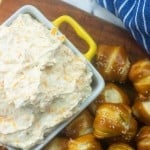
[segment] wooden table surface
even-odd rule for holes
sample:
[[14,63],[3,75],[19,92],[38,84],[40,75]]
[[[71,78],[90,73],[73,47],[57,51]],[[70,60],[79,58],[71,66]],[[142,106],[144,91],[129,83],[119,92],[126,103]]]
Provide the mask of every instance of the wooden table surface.
[[[55,20],[58,17],[62,15],[69,15],[71,16],[78,21],[93,38],[97,44],[97,45],[102,44],[103,44],[124,45],[129,55],[131,61],[133,62],[137,60],[142,58],[149,57],[140,46],[139,46],[128,32],[105,21],[89,14],[63,2],[59,0],[2,0],[1,4],[0,5],[0,23],[1,23],[6,20],[9,16],[22,6],[28,4],[34,5],[35,6],[51,21]],[[77,48],[78,48],[83,52],[88,49],[86,43],[79,38],[77,36],[70,26],[66,24],[61,25],[61,30],[71,41],[71,42],[75,44]]]

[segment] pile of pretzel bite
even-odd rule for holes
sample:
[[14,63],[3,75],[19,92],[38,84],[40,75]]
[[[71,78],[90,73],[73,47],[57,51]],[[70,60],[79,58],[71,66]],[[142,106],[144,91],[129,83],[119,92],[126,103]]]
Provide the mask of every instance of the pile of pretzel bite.
[[45,150],[108,150],[150,150],[150,62],[149,58],[147,58],[131,63],[128,55],[125,48],[121,46],[104,45],[100,45],[98,48],[97,54],[94,62],[93,63],[96,68],[104,78],[106,84],[102,92],[86,110],[85,110],[74,120],[55,138],[45,147]]

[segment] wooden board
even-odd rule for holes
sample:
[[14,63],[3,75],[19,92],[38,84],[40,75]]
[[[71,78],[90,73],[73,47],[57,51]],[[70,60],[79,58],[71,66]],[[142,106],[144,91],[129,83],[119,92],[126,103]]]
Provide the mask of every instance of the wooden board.
[[[131,61],[133,62],[139,59],[146,58],[144,57],[149,57],[143,49],[139,46],[128,32],[103,20],[93,16],[89,14],[63,2],[59,0],[2,0],[2,2],[0,5],[0,24],[4,21],[13,13],[19,8],[24,5],[29,4],[36,6],[50,21],[52,21],[58,17],[62,15],[69,15],[71,16],[78,21],[93,38],[96,41],[97,45],[102,44],[103,44],[124,45],[129,55]],[[66,24],[61,25],[61,30],[71,41],[71,42],[75,44],[77,48],[83,52],[85,52],[88,48],[86,44],[79,38],[78,38],[74,32],[71,27]]]
[[[34,5],[35,6],[51,21],[55,20],[58,17],[62,15],[69,15],[71,16],[78,21],[93,38],[97,44],[97,45],[102,44],[121,45],[125,47],[129,56],[129,58],[132,63],[140,59],[146,58],[150,58],[146,53],[136,42],[129,33],[125,30],[107,22],[103,20],[93,16],[87,13],[65,3],[59,0],[2,0],[2,2],[0,5],[0,23],[2,23],[9,17],[18,9],[22,6],[28,4]],[[61,25],[61,31],[66,35],[71,42],[75,44],[77,48],[83,52],[85,52],[88,48],[86,44],[79,38],[76,35],[72,28],[66,24]],[[127,84],[123,86],[125,90],[127,90],[131,100],[134,100],[134,93],[131,85]]]

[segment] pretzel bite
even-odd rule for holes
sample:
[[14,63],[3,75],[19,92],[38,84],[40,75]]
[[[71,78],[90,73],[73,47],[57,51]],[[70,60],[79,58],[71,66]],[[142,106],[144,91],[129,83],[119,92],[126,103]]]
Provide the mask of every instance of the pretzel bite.
[[45,150],[67,150],[68,148],[68,141],[70,141],[66,138],[62,137],[58,137],[54,138],[50,143],[48,143],[44,149]]
[[141,60],[132,65],[130,70],[129,73],[129,78],[133,83],[134,86],[138,93],[139,93],[146,96],[150,96],[150,60],[146,59],[145,60]]
[[102,75],[106,81],[110,81],[114,82],[114,81],[123,83],[127,78],[127,76],[130,66],[130,62],[126,53],[125,49],[123,47],[119,46],[104,45],[100,45],[98,49],[98,51],[96,57],[96,66],[99,71]]
[[150,125],[150,97],[146,99],[147,98],[142,99],[144,98],[138,97],[135,101],[134,105],[132,107],[133,114],[137,117],[137,119],[147,125]]
[[137,140],[137,149],[140,150],[150,150],[150,126],[145,126],[141,128],[137,135],[136,142]]
[[129,100],[128,96],[121,88],[116,85],[112,83],[107,83],[104,89],[100,95],[99,98],[100,101],[101,99],[102,103],[120,103],[129,104]]
[[124,138],[125,141],[130,141],[135,135],[137,128],[137,124],[136,120],[132,117],[130,107],[124,104],[114,104],[108,103],[106,104],[101,104],[98,109],[96,113],[96,117],[95,118],[93,127],[94,129],[94,134],[97,138],[102,139],[104,139],[112,137],[119,137]]
[[101,103],[123,103],[128,105],[129,104],[129,100],[128,96],[120,87],[113,83],[107,83],[105,86],[104,90],[101,93],[98,97],[94,102],[90,104],[89,109],[92,113],[93,114],[95,114],[97,109]]
[[72,139],[69,141],[68,148],[70,150],[102,150],[102,148],[100,142],[96,140],[94,136],[92,134],[88,134],[77,138],[73,140]]
[[108,147],[108,150],[134,150],[134,148],[132,148],[129,144],[123,143],[115,143],[113,144]]
[[70,138],[76,138],[83,135],[88,134],[93,132],[93,123],[94,119],[93,117],[88,110],[83,111],[75,120],[74,120],[63,130],[63,134],[66,134],[64,135]]

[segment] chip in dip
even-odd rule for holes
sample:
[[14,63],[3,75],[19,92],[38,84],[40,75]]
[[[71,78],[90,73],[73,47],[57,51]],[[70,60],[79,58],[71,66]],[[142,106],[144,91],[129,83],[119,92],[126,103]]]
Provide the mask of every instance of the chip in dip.
[[92,73],[88,67],[85,58],[77,56],[65,45],[61,37],[52,30],[47,29],[45,26],[34,19],[28,14],[20,14],[9,27],[2,25],[0,27],[0,141],[1,143],[24,149],[29,149],[36,144],[37,144],[42,140],[45,133],[50,131],[57,125],[66,119],[72,116],[76,111],[79,104],[85,100],[90,95],[92,90],[91,86],[92,78]]

